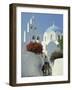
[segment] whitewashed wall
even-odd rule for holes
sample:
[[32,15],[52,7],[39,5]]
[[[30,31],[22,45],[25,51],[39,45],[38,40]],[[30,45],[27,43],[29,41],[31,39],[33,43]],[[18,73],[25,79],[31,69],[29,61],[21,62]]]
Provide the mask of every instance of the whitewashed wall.
[[63,58],[59,58],[61,59],[56,59],[53,66],[52,67],[52,74],[53,76],[62,75],[63,73]]

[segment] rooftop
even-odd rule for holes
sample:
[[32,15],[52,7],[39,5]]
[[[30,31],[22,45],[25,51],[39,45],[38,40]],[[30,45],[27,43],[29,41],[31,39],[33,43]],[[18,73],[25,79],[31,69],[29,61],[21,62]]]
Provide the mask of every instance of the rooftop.
[[61,32],[61,29],[57,26],[55,24],[51,25],[51,26],[47,28],[46,32],[53,30],[53,31],[57,32]]

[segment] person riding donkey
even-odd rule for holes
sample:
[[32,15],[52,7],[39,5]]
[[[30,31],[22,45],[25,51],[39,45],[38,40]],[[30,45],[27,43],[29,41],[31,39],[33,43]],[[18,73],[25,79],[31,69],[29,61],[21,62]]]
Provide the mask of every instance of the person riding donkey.
[[44,61],[44,65],[42,67],[43,76],[53,75],[52,74],[52,69],[48,60],[47,56],[45,54]]

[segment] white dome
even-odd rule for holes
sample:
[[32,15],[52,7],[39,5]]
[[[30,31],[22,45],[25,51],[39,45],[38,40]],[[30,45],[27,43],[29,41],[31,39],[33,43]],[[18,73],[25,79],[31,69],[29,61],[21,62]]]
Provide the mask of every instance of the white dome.
[[47,32],[51,31],[60,32],[60,28],[58,27],[54,24],[50,26],[46,31]]

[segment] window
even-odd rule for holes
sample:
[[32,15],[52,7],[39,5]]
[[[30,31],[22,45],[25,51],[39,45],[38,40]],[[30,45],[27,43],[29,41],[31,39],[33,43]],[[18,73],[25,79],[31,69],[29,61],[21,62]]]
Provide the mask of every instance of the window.
[[33,25],[31,23],[30,25],[30,29],[32,30],[33,29]]
[[52,40],[52,35],[51,33],[50,39]]
[[60,35],[58,35],[58,40],[60,40]]
[[37,40],[41,39],[39,38],[41,37],[37,36]]
[[35,36],[33,34],[32,39],[35,40]]

